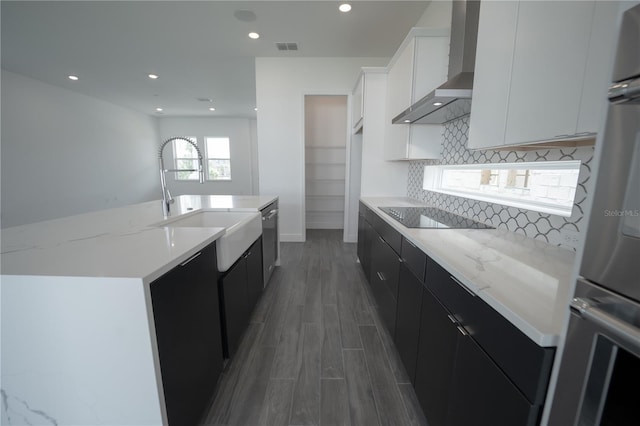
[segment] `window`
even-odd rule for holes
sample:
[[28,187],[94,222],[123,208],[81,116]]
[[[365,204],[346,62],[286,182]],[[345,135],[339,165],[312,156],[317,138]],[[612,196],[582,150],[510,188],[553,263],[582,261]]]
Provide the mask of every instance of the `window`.
[[551,162],[482,164],[439,166],[425,166],[423,189],[427,190],[510,206],[563,216],[571,216],[579,175],[580,161],[555,161]]
[[206,154],[207,180],[231,180],[230,153],[230,149],[229,138],[225,137],[205,137]]
[[[175,176],[175,180],[199,180],[198,171],[198,153],[194,146],[184,140],[179,139],[172,141],[173,145],[175,164],[175,168],[180,170],[184,169],[193,170],[193,171],[176,172]],[[198,140],[194,137],[186,137],[195,144]]]

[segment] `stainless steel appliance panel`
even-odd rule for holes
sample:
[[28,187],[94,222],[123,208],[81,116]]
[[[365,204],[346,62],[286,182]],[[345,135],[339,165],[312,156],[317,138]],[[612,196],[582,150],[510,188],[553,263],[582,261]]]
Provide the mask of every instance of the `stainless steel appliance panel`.
[[629,394],[628,389],[634,389],[640,379],[640,304],[593,285],[585,280],[579,280],[574,298],[571,305],[571,316],[568,333],[549,423],[550,426],[564,426],[627,425],[636,423],[637,401],[634,393]]
[[278,202],[275,201],[261,210],[262,214],[262,223],[263,233],[262,237],[263,251],[263,270],[264,286],[266,286],[272,274],[276,264],[278,253]]
[[640,8],[634,7],[625,12],[622,19],[621,28],[617,48],[612,80],[616,82],[622,81],[631,77],[640,76],[640,49],[637,48],[640,46]]
[[594,198],[581,267],[580,275],[594,282],[640,301],[640,222],[640,153],[640,105],[614,105],[610,107],[605,131],[600,168],[594,194]]
[[640,4],[624,13],[620,35],[614,75],[616,80],[624,80],[623,84],[614,84],[610,92],[610,98],[613,103],[609,105],[603,136],[599,170],[594,192],[594,197],[581,266],[580,275],[589,280],[640,302],[640,205],[640,105],[638,101],[640,94],[630,88],[636,87],[640,68],[640,57],[638,46],[640,42]]

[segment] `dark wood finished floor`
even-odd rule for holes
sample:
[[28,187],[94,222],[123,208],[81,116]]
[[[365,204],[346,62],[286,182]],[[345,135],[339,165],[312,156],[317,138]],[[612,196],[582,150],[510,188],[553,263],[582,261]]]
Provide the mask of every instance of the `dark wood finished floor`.
[[342,230],[308,230],[306,243],[281,243],[281,266],[277,268],[256,309],[236,355],[226,368],[218,385],[217,394],[204,420],[204,425],[247,426],[276,425],[292,426],[305,425],[333,425],[364,426],[387,425],[411,426],[426,425],[426,421],[390,337],[381,324],[356,255],[356,245],[342,243]]

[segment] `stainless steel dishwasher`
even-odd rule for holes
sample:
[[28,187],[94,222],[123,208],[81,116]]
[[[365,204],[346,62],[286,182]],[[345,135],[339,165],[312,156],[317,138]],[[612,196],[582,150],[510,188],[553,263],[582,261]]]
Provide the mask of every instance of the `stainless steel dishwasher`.
[[275,267],[278,256],[278,201],[276,200],[261,210],[262,216],[262,224],[263,266],[263,272],[264,286],[266,287]]

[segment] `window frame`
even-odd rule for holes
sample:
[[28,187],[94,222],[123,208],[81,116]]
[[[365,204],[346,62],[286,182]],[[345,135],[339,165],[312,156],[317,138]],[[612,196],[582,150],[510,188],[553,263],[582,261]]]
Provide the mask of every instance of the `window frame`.
[[[203,139],[204,151],[203,149],[204,155],[203,161],[205,162],[205,180],[213,182],[232,182],[231,153],[231,138],[228,136],[205,136]],[[207,139],[226,139],[228,146],[229,156],[228,158],[210,157],[208,148]],[[229,178],[210,178],[210,170],[209,161],[211,160],[223,160],[229,162]]]
[[[570,206],[558,203],[548,202],[520,197],[514,194],[495,194],[479,191],[452,189],[443,186],[443,175],[446,170],[478,170],[482,171],[491,170],[574,170],[578,172],[577,182],[573,190],[574,194],[579,184],[580,160],[563,160],[558,161],[521,162],[513,163],[495,163],[475,164],[424,166],[423,189],[429,191],[503,205],[566,217],[571,217],[575,201],[575,195]],[[530,171],[527,175],[528,180],[532,177]]]
[[[196,157],[177,157],[176,144],[178,142],[187,143],[181,139],[177,139],[172,142],[173,165],[175,170],[180,169],[179,162],[181,160],[188,160],[195,161],[195,167],[196,171],[191,173],[195,173],[196,177],[192,179],[193,178],[184,179],[179,177],[181,172],[175,172],[173,175],[173,179],[178,182],[188,182],[199,181],[197,169],[198,169],[198,164],[197,162],[198,158],[196,152]],[[197,136],[185,136],[180,138],[185,138],[196,144],[200,149]]]

